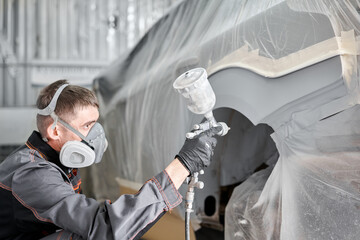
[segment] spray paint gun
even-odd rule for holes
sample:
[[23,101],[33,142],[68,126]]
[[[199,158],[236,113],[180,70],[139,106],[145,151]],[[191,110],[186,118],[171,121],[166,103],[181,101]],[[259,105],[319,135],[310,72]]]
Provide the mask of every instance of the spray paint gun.
[[223,129],[216,135],[222,136],[226,135],[230,128],[223,122],[217,122],[214,117],[212,110],[215,104],[216,100],[215,94],[207,78],[207,74],[205,69],[201,68],[195,68],[184,73],[175,80],[173,87],[180,93],[184,96],[187,102],[188,109],[192,112],[196,114],[203,114],[207,120],[203,123],[198,124],[194,124],[193,131],[186,134],[186,137],[191,139],[198,135],[202,132],[207,130],[214,126],[220,125]]
[[[206,70],[202,68],[195,68],[184,73],[175,80],[173,87],[184,96],[187,102],[188,109],[195,114],[203,114],[206,119],[206,121],[202,123],[194,125],[192,131],[187,133],[186,137],[190,139],[194,138],[203,132],[215,126],[221,126],[221,130],[216,135],[222,136],[226,135],[230,129],[225,122],[217,122],[214,117],[212,110],[215,104],[216,100],[215,94],[207,78]],[[189,226],[190,218],[190,213],[193,212],[192,207],[195,193],[193,189],[197,188],[201,189],[204,187],[204,183],[198,180],[199,173],[194,173],[188,181],[188,188],[185,200],[186,207],[185,212],[185,239],[190,240]],[[200,175],[205,172],[200,171]]]

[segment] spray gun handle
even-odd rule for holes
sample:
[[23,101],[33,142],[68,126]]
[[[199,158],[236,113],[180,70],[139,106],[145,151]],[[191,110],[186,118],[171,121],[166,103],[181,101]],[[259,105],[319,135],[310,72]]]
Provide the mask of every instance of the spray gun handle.
[[212,127],[217,125],[221,126],[221,130],[216,134],[219,136],[223,136],[227,134],[230,129],[225,122],[216,122],[214,126],[209,120],[205,122],[199,124],[195,124],[193,128],[195,131],[190,132],[186,133],[186,138],[191,139],[192,139],[200,134],[205,131],[211,128]]

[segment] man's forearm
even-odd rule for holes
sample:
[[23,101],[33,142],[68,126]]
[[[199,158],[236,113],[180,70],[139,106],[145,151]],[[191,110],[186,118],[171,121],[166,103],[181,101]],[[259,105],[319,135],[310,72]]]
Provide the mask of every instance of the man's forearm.
[[177,158],[175,158],[168,166],[165,170],[167,172],[176,188],[177,190],[181,186],[184,181],[189,174],[188,170],[185,168]]

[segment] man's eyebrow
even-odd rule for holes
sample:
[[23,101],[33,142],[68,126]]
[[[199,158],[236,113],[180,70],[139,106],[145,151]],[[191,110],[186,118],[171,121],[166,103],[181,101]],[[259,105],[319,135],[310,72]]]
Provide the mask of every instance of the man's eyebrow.
[[91,120],[93,121],[84,122],[86,123],[82,124],[82,126],[89,125],[96,122],[96,120]]

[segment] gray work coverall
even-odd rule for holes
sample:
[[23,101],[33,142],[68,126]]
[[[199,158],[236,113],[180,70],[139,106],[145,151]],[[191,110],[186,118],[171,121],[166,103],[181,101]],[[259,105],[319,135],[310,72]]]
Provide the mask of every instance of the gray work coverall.
[[54,236],[59,239],[94,239],[98,240],[125,239],[138,239],[167,211],[177,206],[183,200],[165,170],[145,183],[136,195],[123,195],[114,202],[107,201],[102,204],[79,193],[81,180],[76,169],[69,169],[61,165],[59,161],[58,153],[42,140],[40,134],[34,131],[25,144],[7,157],[0,165],[0,240],[17,239],[40,239],[46,236]]

